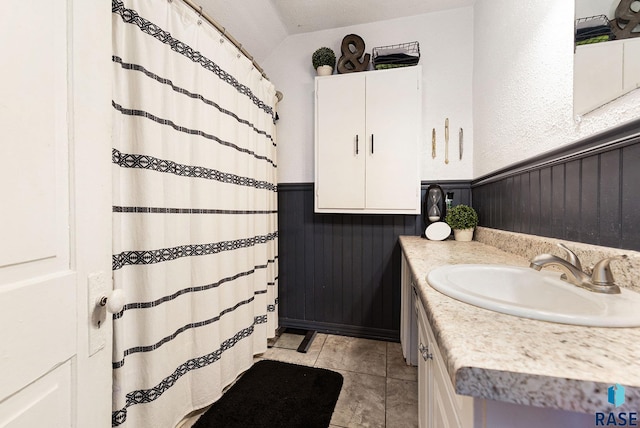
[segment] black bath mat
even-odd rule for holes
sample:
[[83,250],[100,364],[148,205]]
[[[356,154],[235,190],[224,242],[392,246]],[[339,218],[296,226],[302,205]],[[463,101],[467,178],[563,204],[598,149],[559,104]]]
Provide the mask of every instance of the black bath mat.
[[328,428],[331,417],[343,383],[343,377],[338,373],[328,370],[268,360],[262,360],[255,363],[230,389],[199,418],[192,428]]

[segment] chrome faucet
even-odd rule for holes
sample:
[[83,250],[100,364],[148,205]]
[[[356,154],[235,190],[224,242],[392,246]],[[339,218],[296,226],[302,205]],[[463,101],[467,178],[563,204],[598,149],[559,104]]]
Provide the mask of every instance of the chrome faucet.
[[610,269],[609,265],[612,260],[621,259],[627,259],[626,255],[617,256],[606,258],[600,261],[595,265],[591,276],[582,271],[582,266],[577,256],[568,248],[563,244],[559,242],[558,246],[566,251],[566,260],[560,257],[547,253],[536,256],[530,261],[530,267],[538,271],[547,266],[558,266],[564,273],[560,278],[572,284],[590,291],[609,294],[620,294],[620,288],[616,284]]

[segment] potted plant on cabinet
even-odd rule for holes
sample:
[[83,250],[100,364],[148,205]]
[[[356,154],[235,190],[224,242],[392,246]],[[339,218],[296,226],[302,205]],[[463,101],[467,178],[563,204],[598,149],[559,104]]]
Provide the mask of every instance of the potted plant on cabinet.
[[449,210],[446,215],[445,221],[454,231],[454,236],[457,241],[471,241],[473,237],[474,228],[478,225],[478,218],[477,214],[473,208],[469,206],[461,204],[454,207]]
[[336,60],[335,53],[330,48],[326,47],[321,47],[314,52],[312,56],[312,63],[315,70],[316,68],[317,75],[322,76],[331,75],[336,64]]

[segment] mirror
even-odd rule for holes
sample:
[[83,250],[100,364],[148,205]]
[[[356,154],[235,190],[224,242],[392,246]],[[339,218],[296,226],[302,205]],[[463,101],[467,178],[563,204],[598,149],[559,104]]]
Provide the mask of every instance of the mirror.
[[[589,112],[635,89],[640,86],[640,37],[628,38],[606,41],[615,37],[604,36],[602,32],[595,31],[591,35],[595,37],[577,38],[574,59],[574,115],[578,116]],[[622,0],[575,0],[576,31],[594,29],[607,24],[607,20],[615,20],[615,11]],[[640,0],[630,2],[630,9],[634,12],[640,11]],[[604,15],[606,19],[602,17],[585,19]]]

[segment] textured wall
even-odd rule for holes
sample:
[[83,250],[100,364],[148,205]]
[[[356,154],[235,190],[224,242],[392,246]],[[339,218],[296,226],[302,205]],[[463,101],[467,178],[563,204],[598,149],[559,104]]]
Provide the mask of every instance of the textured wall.
[[[423,70],[423,127],[422,180],[472,179],[473,134],[472,123],[472,109],[473,9],[468,7],[459,9],[330,30],[295,35],[287,37],[262,64],[276,88],[284,93],[284,100],[279,104],[278,145],[279,183],[314,182],[313,160],[314,120],[314,71],[311,64],[311,55],[318,47],[325,46],[331,47],[339,58],[341,41],[346,34],[354,33],[363,37],[368,53],[373,47],[419,40]],[[450,164],[444,165],[444,123],[447,116],[450,120]],[[459,127],[464,128],[465,148],[463,160],[458,160],[457,141]],[[431,130],[435,126],[438,137],[438,156],[434,161],[431,157]],[[335,102],[348,103],[348,99]]]
[[499,172],[473,183],[473,204],[478,212],[481,226],[605,246],[636,250],[640,250],[640,227],[637,220],[640,209],[637,184],[640,180],[640,120],[635,120],[626,125],[590,137],[575,144],[564,146],[548,157],[542,156],[529,162],[523,162],[513,169]]
[[526,2],[515,2],[508,0],[478,0],[474,7],[474,65],[473,88],[474,136],[474,176],[479,177],[500,168],[569,143],[640,116],[640,91],[637,90],[582,117],[580,122],[575,121],[573,115],[573,32],[574,2],[551,0],[534,0]]

